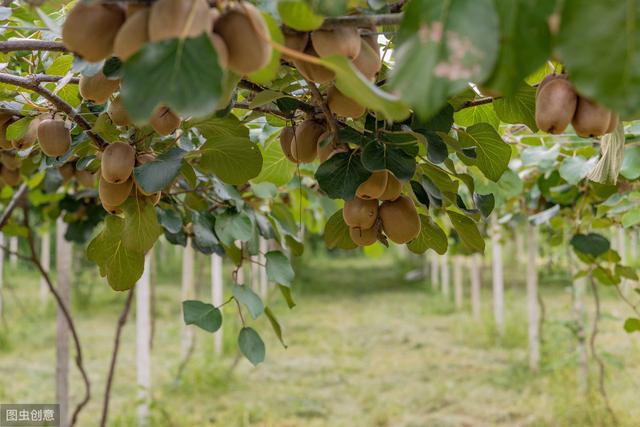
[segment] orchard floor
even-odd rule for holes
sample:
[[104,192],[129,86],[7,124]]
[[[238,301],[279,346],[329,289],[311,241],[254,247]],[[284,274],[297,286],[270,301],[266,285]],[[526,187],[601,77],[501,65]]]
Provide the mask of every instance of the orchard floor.
[[[390,256],[374,260],[363,258],[325,258],[307,258],[299,272],[295,294],[297,306],[291,311],[273,294],[270,304],[282,323],[288,350],[281,347],[264,317],[251,323],[267,342],[267,361],[256,369],[236,357],[235,332],[238,326],[233,306],[225,307],[225,357],[214,356],[211,335],[197,330],[195,351],[179,377],[181,323],[178,274],[161,274],[156,293],[153,351],[153,426],[394,427],[454,426],[611,426],[597,390],[597,367],[591,362],[591,393],[585,397],[576,392],[574,338],[571,331],[571,298],[564,275],[545,276],[542,293],[545,304],[543,367],[537,375],[527,369],[526,330],[523,279],[518,271],[507,272],[507,326],[505,338],[498,340],[491,324],[488,273],[485,277],[483,300],[485,319],[473,322],[468,307],[456,313],[450,303],[431,291],[422,278],[410,283],[403,278],[414,265]],[[36,275],[23,270],[11,275],[6,293],[5,326],[0,328],[0,403],[54,401],[55,317],[52,303],[44,309],[39,305]],[[97,426],[116,321],[125,298],[108,290],[103,282],[93,283],[94,270],[75,275],[80,283],[74,297],[74,309],[92,383],[93,399],[81,416],[79,426]],[[628,310],[614,298],[613,291],[600,289],[604,305],[597,346],[606,365],[607,389],[620,426],[640,425],[640,338],[627,335],[621,327]],[[136,426],[136,407],[134,322],[132,315],[125,329],[112,396],[109,426]],[[76,369],[71,364],[73,397],[76,403],[82,391]],[[200,299],[208,299],[206,274],[201,274]],[[594,301],[588,296],[586,303],[591,313]]]

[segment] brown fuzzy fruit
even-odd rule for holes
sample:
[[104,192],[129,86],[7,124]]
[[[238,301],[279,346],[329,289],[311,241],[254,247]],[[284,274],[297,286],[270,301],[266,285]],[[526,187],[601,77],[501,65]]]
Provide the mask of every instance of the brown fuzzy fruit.
[[[313,82],[320,83],[325,83],[335,79],[335,73],[331,70],[323,66],[314,64],[301,60],[294,60],[293,63],[303,77]],[[310,56],[318,57],[318,55],[310,42],[304,52],[304,53]]]
[[283,152],[287,158],[291,161],[295,163],[296,162],[295,158],[291,155],[291,149],[292,141],[294,137],[294,131],[292,127],[288,126],[282,129],[279,138],[280,144]]
[[11,124],[10,120],[0,124],[0,149],[6,150],[11,149],[13,148],[11,142],[12,141],[7,140],[6,137],[6,133],[7,127]]
[[359,55],[353,60],[353,64],[367,79],[371,80],[375,78],[382,65],[380,53],[378,44],[375,41],[375,48],[368,42],[366,38],[362,37],[361,40],[361,47]]
[[132,16],[136,13],[140,11],[147,10],[148,8],[149,7],[145,4],[129,3],[128,2],[125,8],[125,12],[127,19]]
[[384,201],[393,201],[400,197],[402,190],[402,183],[397,179],[394,174],[386,170],[387,176],[387,184],[385,189],[383,193],[379,198],[379,200]]
[[353,199],[345,202],[343,210],[343,216],[345,223],[351,227],[358,227],[364,229],[369,229],[374,225],[378,217],[378,200],[366,200],[355,197]]
[[155,42],[168,39],[177,38],[196,37],[211,30],[211,21],[208,3],[204,0],[158,0],[152,5],[150,13],[148,26],[149,34],[149,40]]
[[[284,43],[287,48],[300,52],[304,51],[309,41],[309,33],[305,32],[299,32],[288,28],[283,29],[284,39]],[[283,53],[283,58],[289,60],[294,59]]]
[[549,82],[554,80],[559,79],[567,80],[567,76],[563,74],[559,74],[551,73],[544,77],[538,85],[536,90],[536,94],[538,94],[543,87]]
[[11,141],[12,147],[17,150],[23,150],[32,146],[37,138],[37,131],[40,120],[36,118],[30,122],[26,131],[26,132],[20,139]]
[[266,23],[260,11],[254,6],[247,2],[242,2],[237,6],[230,9],[220,16],[215,23],[214,32],[221,36],[224,41],[229,53],[228,64],[229,69],[240,75],[252,73],[262,68],[268,64],[271,58],[272,49],[269,40],[270,34]]
[[88,188],[94,188],[96,183],[96,178],[95,174],[90,172],[86,170],[75,170],[74,174],[77,181],[81,186]]
[[321,134],[318,138],[317,149],[317,156],[320,162],[323,163],[334,155],[337,151],[331,137],[331,132],[327,130]]
[[148,26],[150,12],[150,8],[145,8],[135,13],[127,19],[118,32],[114,40],[113,55],[125,61],[131,57],[149,41]]
[[213,46],[216,51],[218,59],[218,62],[221,68],[226,69],[228,68],[229,58],[229,54],[228,49],[223,39],[219,35],[214,33],[210,33],[209,36]]
[[171,134],[179,127],[181,123],[181,119],[167,107],[158,107],[150,119],[150,123],[154,130],[159,134],[163,136]]
[[388,175],[389,175],[387,171],[375,171],[368,179],[359,186],[356,192],[357,197],[367,200],[374,199],[380,199],[387,187]]
[[[103,153],[101,167],[101,174],[104,180],[112,184],[119,184],[128,180],[132,173],[135,162],[135,149],[129,144],[122,142],[115,142],[108,145]],[[114,203],[108,203],[113,205]]]
[[610,120],[606,133],[613,133],[616,129],[619,123],[619,115],[616,113],[612,111]]
[[578,98],[574,88],[568,80],[560,78],[556,78],[545,83],[536,96],[536,109],[535,113],[536,125],[543,131],[553,134],[559,134],[563,132],[571,121],[575,114]]
[[6,152],[2,152],[0,156],[0,162],[2,166],[10,170],[16,170],[20,168],[21,164],[21,160],[13,154]]
[[394,201],[387,201],[381,204],[379,212],[383,229],[388,238],[394,242],[400,244],[406,243],[414,239],[419,235],[421,228],[420,220],[413,201],[409,197],[402,196]]
[[350,227],[349,232],[350,236],[354,243],[360,246],[368,246],[373,244],[377,241],[378,231],[378,227],[375,226],[368,229],[364,229],[356,227]]
[[302,122],[296,129],[291,145],[291,154],[294,160],[299,163],[309,163],[314,161],[317,155],[318,138],[325,132],[325,127],[320,123],[314,120],[309,119]]
[[107,212],[112,215],[120,214],[122,213],[122,209],[117,206],[111,206],[104,203],[102,203],[102,205],[106,212]]
[[98,2],[91,3],[79,1],[67,16],[62,29],[62,36],[65,47],[90,62],[98,62],[112,55],[115,36],[125,20],[125,14],[123,9],[117,5],[102,4]]
[[580,96],[578,99],[576,110],[573,118],[572,123],[577,135],[581,137],[595,137],[600,136],[606,133],[611,120],[611,112],[598,104],[584,97]]
[[68,151],[71,145],[71,136],[70,131],[65,125],[64,120],[46,119],[40,122],[37,129],[37,136],[41,149],[47,156],[54,157],[62,156],[64,154]]
[[330,110],[335,114],[342,117],[360,118],[365,113],[366,109],[361,105],[351,98],[348,97],[341,92],[334,86],[331,86],[327,92],[327,103]]
[[320,57],[324,57],[332,55],[339,55],[344,56],[350,59],[354,59],[359,55],[361,47],[361,42],[357,27],[348,27],[346,26],[328,30],[316,30],[312,32],[310,38],[314,48]]
[[120,80],[112,80],[105,78],[107,77],[100,71],[92,76],[80,75],[79,90],[83,99],[90,101],[96,104],[102,104],[107,101],[110,96],[117,90],[120,84]]
[[123,105],[122,99],[119,94],[111,101],[109,106],[107,112],[111,120],[115,125],[122,126],[127,126],[131,123],[127,113]]
[[59,171],[63,181],[65,184],[71,180],[74,177],[75,171],[74,165],[70,162],[69,162],[62,165],[58,168],[58,172]]
[[103,205],[115,207],[119,206],[125,202],[130,195],[133,184],[133,180],[129,179],[122,183],[116,184],[108,183],[101,174],[99,182],[99,197]]
[[3,166],[0,170],[0,177],[8,186],[14,187],[19,184],[21,179],[20,174],[20,169],[12,170],[8,168]]

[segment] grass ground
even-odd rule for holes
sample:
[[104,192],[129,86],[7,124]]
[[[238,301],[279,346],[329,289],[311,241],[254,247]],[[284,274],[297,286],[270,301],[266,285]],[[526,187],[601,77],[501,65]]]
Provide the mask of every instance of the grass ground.
[[[596,389],[597,370],[592,362],[591,391],[586,397],[576,392],[574,342],[571,330],[571,299],[563,275],[545,275],[542,295],[546,306],[542,371],[535,375],[527,369],[526,338],[526,316],[522,280],[516,268],[507,274],[507,329],[505,338],[499,340],[492,326],[487,282],[483,296],[485,319],[473,322],[467,307],[460,313],[422,280],[407,282],[404,274],[417,265],[388,255],[374,261],[365,258],[316,256],[305,258],[298,270],[295,296],[298,305],[291,311],[274,294],[271,305],[283,326],[288,349],[282,348],[264,318],[252,323],[267,342],[267,361],[255,369],[242,359],[235,364],[237,320],[232,307],[225,307],[225,357],[214,356],[211,336],[200,330],[196,332],[197,345],[192,358],[179,379],[181,322],[177,262],[163,262],[156,291],[156,316],[153,346],[153,426],[394,427],[453,426],[599,426],[611,425]],[[9,274],[4,327],[0,328],[0,402],[50,402],[54,400],[55,317],[52,303],[43,309],[37,299],[38,276],[24,270]],[[93,399],[81,417],[80,426],[97,426],[116,320],[125,297],[110,291],[91,269],[77,267],[74,309],[93,386]],[[640,388],[639,340],[621,330],[627,310],[609,292],[603,292],[604,312],[598,346],[607,366],[607,389],[621,426],[637,426],[640,414],[637,398]],[[136,410],[135,361],[135,334],[132,317],[124,332],[112,398],[110,426],[134,426]],[[208,300],[206,268],[201,262],[200,298]],[[76,402],[82,391],[77,373],[72,364],[73,397]]]

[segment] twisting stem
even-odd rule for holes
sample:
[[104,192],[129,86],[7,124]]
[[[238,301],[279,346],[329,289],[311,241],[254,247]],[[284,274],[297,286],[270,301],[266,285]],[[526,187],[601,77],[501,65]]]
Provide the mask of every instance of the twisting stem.
[[108,412],[110,400],[110,395],[115,372],[115,368],[119,349],[121,334],[127,319],[134,293],[134,287],[129,292],[124,307],[118,320],[114,344],[112,354],[105,390],[100,426],[105,427],[107,424]]
[[13,40],[0,42],[0,52],[7,53],[5,52],[20,51],[47,51],[66,52],[67,50],[65,46],[60,42],[56,42],[40,40],[23,39],[21,40]]
[[326,18],[321,27],[323,29],[328,29],[348,26],[363,27],[365,28],[374,26],[389,25],[399,25],[403,18],[403,13],[388,13],[390,14],[368,15],[359,15],[341,16]]
[[617,418],[610,404],[605,385],[605,367],[604,363],[596,351],[596,339],[598,332],[598,325],[601,315],[600,302],[598,290],[592,275],[589,273],[589,279],[594,298],[595,306],[595,312],[593,321],[592,332],[590,338],[590,347],[593,358],[596,360],[599,368],[599,391],[605,404],[607,412],[608,412],[612,420],[613,425],[618,425]]
[[29,207],[24,205],[23,209],[24,225],[27,230],[27,240],[31,255],[31,261],[39,270],[63,315],[70,330],[76,351],[75,362],[84,382],[85,392],[84,398],[79,402],[74,411],[71,419],[70,426],[72,427],[76,424],[80,412],[91,398],[91,387],[88,375],[85,369],[83,360],[82,349],[75,325],[67,308],[60,295],[53,285],[49,275],[39,259],[33,235],[33,231],[29,223]]

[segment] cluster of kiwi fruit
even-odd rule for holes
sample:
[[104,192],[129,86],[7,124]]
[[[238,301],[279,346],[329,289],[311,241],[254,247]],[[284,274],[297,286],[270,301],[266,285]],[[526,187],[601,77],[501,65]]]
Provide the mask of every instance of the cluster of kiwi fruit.
[[151,193],[146,192],[136,181],[133,173],[134,167],[141,165],[154,160],[155,156],[150,153],[137,153],[133,146],[125,142],[119,142],[110,143],[100,155],[101,162],[98,193],[100,201],[105,210],[111,214],[116,214],[121,212],[120,206],[130,197],[134,197],[140,200],[147,200],[155,205],[160,202],[161,192]]
[[[339,55],[348,58],[356,69],[368,80],[374,81],[382,65],[380,49],[374,27],[361,30],[355,27],[343,27],[332,29],[320,29],[309,32],[299,32],[283,26],[283,33],[285,37],[285,47],[315,57],[324,57],[334,55]],[[360,118],[367,110],[355,100],[345,95],[332,84],[327,88],[327,104],[332,113],[340,117],[351,118]],[[333,82],[335,76],[334,72],[325,67],[305,61],[301,59],[285,55],[285,59],[289,60],[306,80],[321,84]]]
[[402,194],[402,184],[389,170],[375,171],[371,176],[358,187],[354,198],[345,202],[343,210],[343,219],[348,226],[351,239],[359,246],[368,246],[379,240],[385,241],[384,235],[397,244],[407,243],[416,238],[421,231],[421,223],[414,203],[412,199]]
[[537,88],[535,117],[537,126],[543,131],[553,134],[562,134],[570,123],[571,123],[577,135],[584,138],[597,137],[613,132],[619,123],[619,118],[616,113],[603,107],[596,102],[578,94],[576,90],[565,74],[552,73],[544,78]]
[[125,62],[147,43],[159,42],[168,39],[197,37],[204,33],[208,34],[217,54],[220,66],[241,75],[249,74],[262,68],[270,61],[272,49],[267,25],[259,10],[249,3],[244,2],[231,5],[222,11],[216,8],[211,8],[206,0],[158,0],[151,5],[130,3],[125,7],[116,4],[97,2],[79,2],[68,15],[63,27],[63,42],[68,49],[90,62],[97,62],[115,56]]

